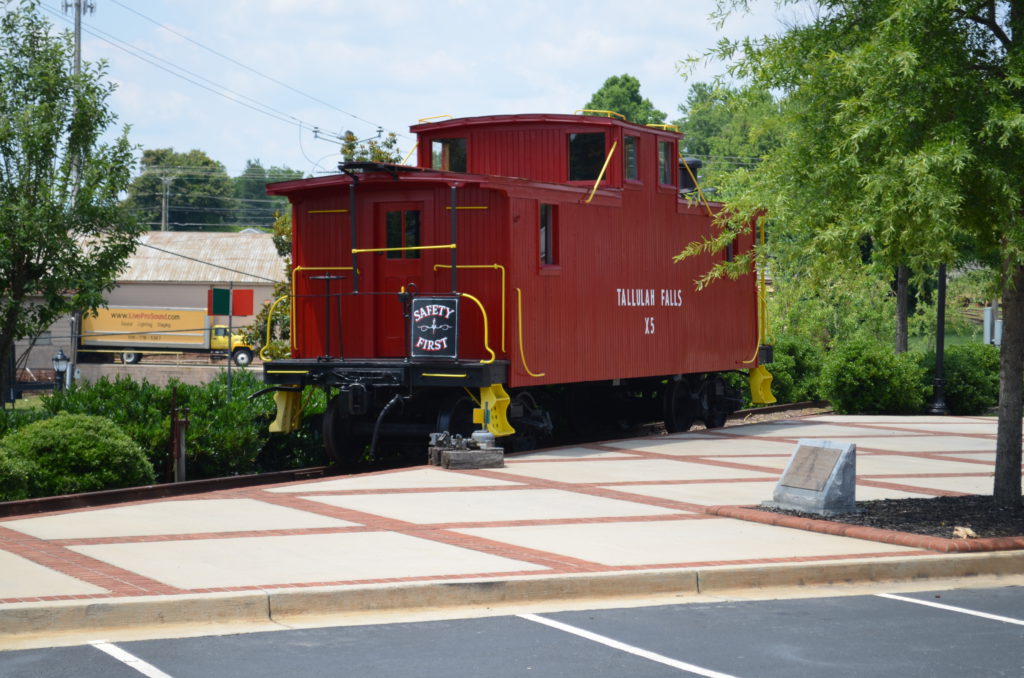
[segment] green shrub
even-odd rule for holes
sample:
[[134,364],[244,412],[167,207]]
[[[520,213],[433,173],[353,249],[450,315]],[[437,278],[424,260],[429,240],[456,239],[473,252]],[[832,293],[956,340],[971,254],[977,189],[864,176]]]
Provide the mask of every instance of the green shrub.
[[169,388],[157,386],[146,381],[136,381],[119,375],[113,382],[104,377],[93,383],[77,383],[67,390],[56,392],[44,398],[44,406],[52,413],[62,412],[106,417],[141,447],[154,469],[162,470],[168,453],[170,437],[170,408],[171,392]]
[[265,386],[250,370],[232,371],[232,400],[227,402],[226,372],[222,372],[210,382],[201,386],[184,384],[175,380],[164,387],[120,377],[113,381],[104,378],[92,384],[80,384],[45,399],[45,407],[51,412],[67,412],[103,416],[114,422],[142,448],[159,476],[163,475],[170,451],[170,411],[173,391],[178,409],[189,408],[189,424],[186,431],[186,468],[188,480],[279,470],[323,463],[322,444],[319,433],[319,419],[314,415],[324,410],[324,396],[319,392],[312,393],[306,411],[301,431],[285,435],[269,433],[268,427],[276,412],[272,395],[264,395],[251,402],[248,397]]
[[824,394],[836,412],[847,414],[911,414],[923,412],[925,397],[923,356],[915,353],[895,354],[889,346],[864,338],[849,340],[832,350],[826,357],[822,372],[822,386]]
[[[949,346],[944,351],[944,376],[946,383],[944,390],[945,402],[953,415],[972,415],[983,414],[998,404],[999,392],[999,347],[978,343],[968,343]],[[935,354],[930,352],[924,360],[927,367],[926,386],[930,393],[933,386],[935,366]]]
[[247,396],[264,386],[257,378],[245,370],[232,373],[232,400],[228,402],[227,395],[226,372],[222,372],[213,381],[201,386],[176,383],[178,407],[189,407],[189,423],[186,436],[187,472],[188,479],[220,477],[255,472],[257,457],[268,433],[257,419],[258,410]]
[[805,339],[782,337],[774,345],[774,362],[765,366],[773,376],[772,391],[779,403],[790,403],[817,400],[821,399],[820,384],[821,372],[825,353],[817,346]]
[[48,418],[53,415],[48,411],[40,408],[34,408],[30,409],[6,409],[0,410],[0,438],[25,426],[39,420]]
[[8,487],[2,488],[8,493],[1,497],[6,500],[84,492],[143,485],[154,482],[154,473],[141,448],[112,422],[104,417],[60,413],[50,418],[32,423],[0,440],[0,467],[11,474]]

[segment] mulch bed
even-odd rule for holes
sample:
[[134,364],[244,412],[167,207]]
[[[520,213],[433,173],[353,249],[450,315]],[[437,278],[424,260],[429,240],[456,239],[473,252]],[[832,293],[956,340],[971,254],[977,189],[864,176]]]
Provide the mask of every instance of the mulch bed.
[[1009,509],[995,506],[991,496],[977,495],[945,496],[930,498],[906,498],[856,502],[859,512],[824,518],[815,514],[759,506],[750,508],[801,517],[944,538],[954,538],[953,530],[957,527],[970,528],[979,538],[998,537],[1024,537],[1024,507]]

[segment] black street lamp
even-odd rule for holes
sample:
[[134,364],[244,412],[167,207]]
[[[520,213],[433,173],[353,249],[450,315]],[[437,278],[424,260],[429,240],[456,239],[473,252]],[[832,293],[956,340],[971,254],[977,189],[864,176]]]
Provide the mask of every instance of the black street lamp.
[[65,375],[68,369],[70,363],[70,359],[64,353],[62,349],[58,349],[58,352],[52,357],[52,365],[54,370],[56,386],[57,390],[63,390],[65,383]]
[[946,269],[945,264],[940,264],[938,275],[938,286],[935,372],[933,386],[933,401],[928,413],[939,415],[949,415],[949,410],[945,401],[944,389],[946,383],[944,377],[944,336],[946,293]]

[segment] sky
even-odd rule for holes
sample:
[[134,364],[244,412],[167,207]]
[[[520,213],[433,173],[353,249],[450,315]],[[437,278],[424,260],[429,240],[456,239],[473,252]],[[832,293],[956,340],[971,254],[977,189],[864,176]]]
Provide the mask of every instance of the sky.
[[[457,0],[90,0],[96,9],[83,16],[82,56],[85,61],[107,60],[107,78],[118,86],[110,102],[121,123],[130,125],[129,140],[142,148],[200,149],[223,164],[232,177],[241,173],[248,159],[257,159],[265,166],[286,166],[311,176],[335,169],[339,158],[336,135],[350,129],[360,140],[375,137],[378,127],[398,133],[403,154],[411,150],[415,139],[407,130],[421,118],[440,115],[465,116],[523,113],[572,113],[583,107],[608,76],[630,73],[641,81],[641,93],[674,120],[692,82],[706,81],[724,69],[719,63],[701,64],[686,80],[679,70],[681,60],[704,54],[722,38],[755,37],[780,30],[774,1],[759,0],[750,14],[730,17],[720,31],[709,18],[715,0],[574,0],[507,0],[503,2]],[[59,29],[73,27],[73,10],[64,13],[61,0],[41,0],[42,12]]]

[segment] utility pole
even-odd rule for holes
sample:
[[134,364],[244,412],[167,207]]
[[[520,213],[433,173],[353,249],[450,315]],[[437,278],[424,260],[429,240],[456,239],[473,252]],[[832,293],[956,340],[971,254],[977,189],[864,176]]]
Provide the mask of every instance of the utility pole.
[[169,231],[168,217],[169,203],[169,190],[174,177],[168,174],[164,174],[160,176],[163,186],[161,205],[161,231]]
[[95,4],[88,0],[64,0],[63,5],[63,9],[66,13],[73,7],[75,12],[74,31],[74,75],[79,76],[81,67],[81,20],[83,11],[87,13],[91,13],[95,11]]
[[[64,0],[63,7],[65,13],[73,7],[75,12],[74,29],[74,55],[73,72],[76,82],[81,70],[81,19],[83,11],[90,13],[95,10],[95,5],[89,0]],[[81,158],[74,154],[71,160],[72,201],[77,201],[77,197],[81,170]],[[76,109],[77,107],[77,94],[76,96]]]

